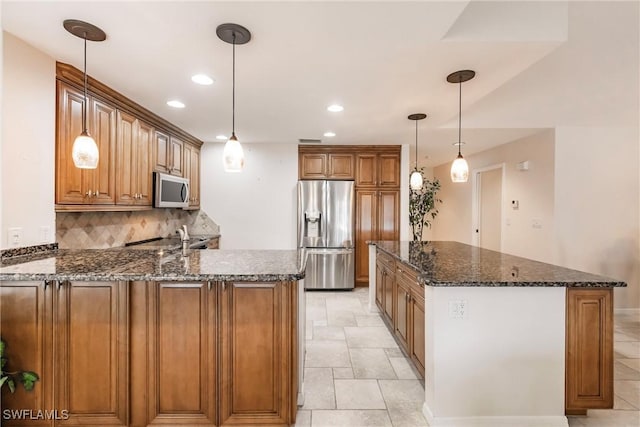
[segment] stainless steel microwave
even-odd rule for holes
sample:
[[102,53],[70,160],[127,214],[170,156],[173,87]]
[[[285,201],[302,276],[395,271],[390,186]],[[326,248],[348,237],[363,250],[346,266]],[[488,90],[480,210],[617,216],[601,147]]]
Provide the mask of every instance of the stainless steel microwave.
[[185,208],[189,206],[189,180],[185,178],[179,177],[157,172],[153,172],[154,187],[153,202],[154,207],[161,208]]

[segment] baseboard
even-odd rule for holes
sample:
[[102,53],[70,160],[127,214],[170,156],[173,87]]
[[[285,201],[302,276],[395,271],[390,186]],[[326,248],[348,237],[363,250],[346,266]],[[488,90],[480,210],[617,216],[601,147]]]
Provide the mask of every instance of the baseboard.
[[569,427],[568,421],[565,416],[489,416],[467,417],[435,417],[425,402],[422,411],[430,427],[511,427],[515,426],[522,427]]

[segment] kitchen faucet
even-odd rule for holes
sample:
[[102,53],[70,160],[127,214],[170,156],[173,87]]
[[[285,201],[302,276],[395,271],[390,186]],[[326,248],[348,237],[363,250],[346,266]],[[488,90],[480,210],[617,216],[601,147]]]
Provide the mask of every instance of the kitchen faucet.
[[178,229],[177,231],[180,235],[181,240],[182,244],[182,250],[183,256],[186,256],[187,252],[189,248],[189,243],[190,237],[188,233],[187,226],[188,225],[183,225],[182,228]]

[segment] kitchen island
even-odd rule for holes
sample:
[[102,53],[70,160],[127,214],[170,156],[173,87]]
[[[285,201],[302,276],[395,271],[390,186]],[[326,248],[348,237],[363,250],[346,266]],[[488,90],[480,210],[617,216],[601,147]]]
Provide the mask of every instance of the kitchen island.
[[[58,411],[59,423],[80,426],[146,426],[150,424],[190,426],[217,425],[286,426],[295,423],[298,388],[298,312],[300,285],[298,281],[304,277],[304,264],[297,251],[256,251],[194,250],[186,255],[150,250],[119,248],[100,250],[59,250],[54,247],[44,247],[19,256],[3,257],[0,269],[0,322],[11,366],[36,371],[41,378],[31,393],[18,388],[14,395],[3,394],[2,409],[29,409],[33,418],[41,411]],[[2,426],[26,425],[35,426],[54,424],[46,416],[39,419],[5,419]]]
[[425,379],[425,401],[423,412],[431,426],[517,425],[522,426],[568,426],[565,414],[583,414],[590,408],[609,408],[613,406],[613,287],[627,286],[624,282],[454,242],[406,242],[370,241],[370,277],[375,278],[370,285],[370,309],[378,311]]

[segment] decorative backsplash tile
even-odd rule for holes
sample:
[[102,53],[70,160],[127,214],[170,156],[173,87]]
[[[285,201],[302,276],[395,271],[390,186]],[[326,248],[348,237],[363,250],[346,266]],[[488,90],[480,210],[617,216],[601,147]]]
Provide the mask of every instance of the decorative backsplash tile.
[[204,211],[186,211],[178,209],[153,209],[145,211],[113,212],[56,212],[56,241],[61,249],[97,249],[122,246],[126,243],[157,237],[164,237],[173,236],[178,228],[184,224],[188,226],[191,234],[219,234],[219,226],[208,217]]

